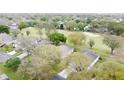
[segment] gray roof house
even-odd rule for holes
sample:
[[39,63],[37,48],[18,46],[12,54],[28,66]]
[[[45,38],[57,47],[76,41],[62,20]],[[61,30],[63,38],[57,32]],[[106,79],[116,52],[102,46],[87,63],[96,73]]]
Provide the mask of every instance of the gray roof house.
[[0,62],[5,62],[9,59],[14,57],[14,56],[1,51],[0,52]]
[[94,52],[88,49],[84,49],[83,51],[82,49],[82,52],[86,57],[90,59],[91,63],[88,67],[88,69],[90,69],[95,65],[98,60],[99,60],[100,56]]
[[66,79],[59,75],[57,75],[53,77],[52,80],[66,80]]
[[[91,64],[89,65],[87,69],[90,70],[95,64],[98,60],[99,60],[100,56],[94,52],[88,49],[83,50],[81,51],[86,57],[90,59]],[[60,72],[55,76],[51,79],[54,80],[66,80],[68,76],[71,72],[75,72],[76,71],[72,68],[73,67],[69,65],[68,68],[66,68]]]
[[75,49],[71,47],[65,44],[66,45],[62,45],[58,46],[60,50],[61,54],[61,58],[64,58],[71,54],[74,50]]
[[[71,54],[74,50],[75,49],[71,47],[65,44],[66,45],[62,45],[58,46],[60,50],[61,54],[61,58],[64,58]],[[68,76],[72,71],[73,70],[68,68],[66,69],[65,69],[60,72],[51,79],[53,80],[66,80]]]
[[9,35],[5,33],[1,33],[0,35],[0,39],[1,43],[0,41],[0,46],[4,46],[3,45],[12,43],[12,37]]

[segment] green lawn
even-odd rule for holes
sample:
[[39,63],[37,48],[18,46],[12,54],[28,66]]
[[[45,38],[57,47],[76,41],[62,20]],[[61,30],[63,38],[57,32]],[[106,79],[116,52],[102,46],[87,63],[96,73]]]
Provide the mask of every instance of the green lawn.
[[[79,31],[81,32],[71,31],[66,31],[58,30],[58,32],[63,33],[68,39],[68,35],[72,33],[83,33],[86,37],[86,43],[85,48],[89,48],[88,41],[91,39],[95,41],[95,45],[92,49],[92,50],[101,56],[102,60],[99,60],[99,62],[97,62],[96,66],[97,66],[102,62],[104,62],[109,55],[110,53],[110,48],[109,48],[102,42],[104,37],[103,36],[102,34],[98,34],[89,32],[85,32]],[[0,63],[0,72],[5,73],[10,79],[15,80],[20,80],[25,78],[23,78],[18,73],[17,75],[16,71],[14,71],[5,67],[4,68],[4,63]],[[29,37],[26,35],[26,31],[30,31],[30,35],[29,36],[33,37],[37,37],[39,38],[40,36],[38,32],[38,29],[31,27],[27,27],[29,28],[26,28],[21,31],[24,35],[24,37]],[[47,36],[45,32],[46,32],[45,29],[42,29],[42,38],[47,38]],[[124,42],[123,44],[124,38],[124,37],[119,37],[120,41],[123,45],[123,49],[124,47]],[[124,63],[123,61],[119,61],[120,64],[124,64]],[[54,69],[56,70],[59,69],[55,67]],[[82,45],[81,47],[83,48]],[[21,36],[20,34],[19,36]],[[68,41],[67,43],[69,43]]]
[[[29,37],[30,35],[30,37],[40,38],[39,31],[39,29],[32,27],[27,27],[29,28],[22,29],[21,33],[23,33],[24,38],[25,37],[28,37],[26,34],[26,31],[29,31],[30,33]],[[41,29],[42,33],[42,36],[40,37],[44,38],[48,38],[47,37],[45,33],[45,29]],[[22,35],[20,34],[19,34],[20,37]]]
[[[102,43],[104,37],[100,34],[88,32],[84,32],[80,31],[81,32],[69,31],[60,31],[62,30],[58,31],[58,32],[63,33],[67,38],[69,34],[74,33],[83,33],[86,37],[86,45],[83,47],[88,48],[90,48],[88,44],[89,40],[91,39],[95,41],[95,45],[92,50],[98,54],[103,58],[101,59],[105,59],[109,54],[110,48],[108,48],[104,43],[103,45],[103,41]],[[82,45],[81,47],[83,48]],[[68,41],[67,43],[69,43]]]
[[[83,32],[79,31],[81,32],[69,31],[61,31],[60,29],[60,33],[63,33],[67,38],[69,34],[74,33],[83,33],[86,37],[86,43],[90,40],[88,39],[93,39],[95,42],[95,46],[93,46],[97,49],[108,51],[109,49],[104,43],[103,45],[103,41],[102,43],[104,37],[102,35],[94,33],[88,32]],[[88,44],[85,45],[88,47]],[[58,30],[58,32],[59,32],[59,31]]]
[[14,71],[11,69],[4,67],[4,63],[0,63],[0,72],[5,74],[10,78],[8,79],[15,80],[20,80],[24,78],[20,78],[22,77],[20,75],[15,72],[17,71]]

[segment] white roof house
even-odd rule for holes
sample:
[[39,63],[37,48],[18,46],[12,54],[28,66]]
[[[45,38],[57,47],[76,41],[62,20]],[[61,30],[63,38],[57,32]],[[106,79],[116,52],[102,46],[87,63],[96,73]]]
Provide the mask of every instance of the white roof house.
[[11,29],[18,29],[18,27],[17,23],[13,23],[9,26],[10,28]]

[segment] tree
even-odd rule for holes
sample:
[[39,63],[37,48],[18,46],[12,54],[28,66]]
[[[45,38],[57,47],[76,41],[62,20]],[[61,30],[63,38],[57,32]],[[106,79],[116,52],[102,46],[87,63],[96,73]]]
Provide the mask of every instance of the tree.
[[83,35],[85,34],[83,34],[79,32],[80,33],[73,33],[68,35],[68,40],[70,44],[74,47],[75,47],[76,50],[79,49],[80,45],[82,47],[85,43],[86,37]]
[[61,43],[65,43],[66,41],[66,36],[65,38],[64,34],[59,33],[55,32],[53,33],[49,36],[50,41],[52,41],[55,45],[59,45]]
[[117,27],[115,29],[116,35],[118,35],[118,36],[123,34],[124,32],[124,25],[123,24],[119,24],[115,26]]
[[69,30],[73,31],[76,26],[76,23],[72,21],[69,21],[69,22],[65,24],[67,30]]
[[37,30],[38,28],[38,33],[40,37],[40,40],[42,38],[42,34],[43,34],[42,30],[44,27],[42,22],[38,22],[36,26]]
[[28,78],[29,79],[50,79],[56,74],[57,74],[55,67],[56,65],[60,63],[60,53],[59,49],[55,46],[52,46],[46,45],[44,46],[35,48],[32,54],[26,62],[24,62],[19,66],[18,71],[20,73],[24,76]]
[[62,29],[64,29],[64,25],[62,24],[60,24],[60,29],[64,30]]
[[96,79],[107,80],[123,80],[124,78],[124,69],[123,65],[116,62],[111,62],[105,63],[107,62],[103,63],[97,68],[97,69],[95,73]]
[[12,33],[13,39],[17,39],[17,37],[19,33],[19,31],[12,31]]
[[25,49],[28,53],[29,54],[30,54],[30,50],[32,50],[35,46],[37,44],[35,44],[33,39],[30,37],[26,38],[28,37],[20,37],[22,38],[18,38],[19,43],[20,41],[19,46]]
[[76,52],[73,53],[66,58],[65,57],[64,61],[67,65],[68,66],[72,69],[73,69],[78,72],[83,71],[87,69],[89,64],[90,64],[89,59],[88,61],[87,57],[80,53]]
[[26,35],[29,36],[30,35],[30,31],[26,31]]
[[74,80],[83,79],[91,79],[92,74],[90,72],[89,73],[87,69],[90,63],[90,62],[87,57],[82,54],[78,52],[75,52],[73,53],[66,58],[65,57],[64,61],[68,67],[68,68],[72,70],[73,72],[72,71],[70,75],[69,73],[68,79]]
[[116,35],[122,35],[124,32],[124,25],[122,23],[112,22],[108,22],[108,29],[113,31]]
[[76,27],[79,31],[83,31],[85,26],[87,25],[85,24],[79,23],[77,25],[76,23],[75,29]]
[[30,21],[26,23],[28,27],[33,27],[38,24],[34,21]]
[[73,72],[70,74],[69,75],[67,79],[72,80],[91,80],[93,77],[93,73],[92,72],[87,70],[84,70],[80,72]]
[[25,22],[20,22],[19,26],[18,26],[21,31],[22,29],[28,27],[27,23]]
[[6,61],[5,65],[4,66],[8,68],[10,68],[14,70],[16,70],[21,62],[21,60],[20,59],[16,57],[17,58],[12,58]]
[[88,43],[91,49],[92,47],[93,49],[93,47],[95,44],[94,40],[92,40],[90,39]]
[[9,30],[10,28],[8,26],[4,25],[0,25],[0,33],[5,33],[9,34]]
[[111,54],[113,54],[113,52],[116,48],[120,47],[120,43],[119,42],[115,36],[108,36],[103,39],[103,43],[107,45],[107,46],[111,48]]

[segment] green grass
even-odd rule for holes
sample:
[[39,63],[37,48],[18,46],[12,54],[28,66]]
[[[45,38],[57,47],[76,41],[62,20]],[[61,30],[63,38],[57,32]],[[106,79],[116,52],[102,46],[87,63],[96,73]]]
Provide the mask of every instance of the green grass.
[[13,48],[11,44],[9,45],[5,45],[4,47],[0,47],[0,51],[9,52],[13,51]]
[[19,35],[20,38],[22,32],[24,37],[28,37],[26,33],[26,31],[29,31],[30,32],[29,36],[31,37],[38,38],[42,37],[43,38],[47,38],[47,36],[45,32],[46,32],[45,29],[41,29],[42,33],[41,37],[39,34],[39,29],[38,29],[34,27],[27,27],[29,28],[22,29],[21,33]]
[[[72,33],[83,33],[86,37],[86,45],[84,46],[79,46],[83,48],[83,47],[86,48],[90,48],[88,44],[88,43],[90,39],[94,40],[95,44],[93,48],[92,49],[92,50],[101,56],[102,60],[99,61],[103,62],[106,58],[107,57],[108,57],[110,49],[103,43],[103,37],[104,39],[103,35],[95,33],[88,32],[84,32],[80,31],[81,32],[69,31],[59,31],[62,33],[68,38],[68,35]],[[67,43],[69,44],[68,40]]]
[[30,35],[28,36],[35,37],[39,37],[38,33],[38,29],[37,29],[33,27],[29,27],[24,29],[23,30],[22,28],[21,33],[23,33],[23,36],[26,37],[27,37],[26,32],[27,31],[31,32],[30,33]]
[[[89,47],[88,42],[90,39],[94,40],[95,42],[95,46],[94,47],[98,49],[105,50],[107,50],[108,52],[109,48],[104,44],[103,45],[103,41],[102,43],[104,37],[100,34],[93,33],[89,32],[85,32],[79,31],[81,32],[69,31],[60,31],[60,33],[63,33],[68,39],[68,35],[72,33],[83,33],[86,37],[86,47]],[[58,30],[58,32],[59,32],[59,31]],[[67,41],[67,43],[68,43],[68,42]]]
[[0,72],[5,74],[10,78],[8,79],[15,80],[20,80],[24,78],[20,78],[22,77],[20,75],[15,72],[17,71],[14,71],[11,69],[4,67],[4,63],[0,63]]

